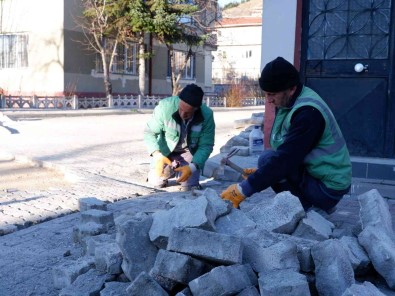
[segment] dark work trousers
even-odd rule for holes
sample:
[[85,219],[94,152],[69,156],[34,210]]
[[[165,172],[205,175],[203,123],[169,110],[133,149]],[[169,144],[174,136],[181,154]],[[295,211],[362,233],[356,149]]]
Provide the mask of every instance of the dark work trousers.
[[[334,190],[326,187],[326,185],[321,181],[309,175],[304,166],[301,166],[297,171],[290,174],[285,178],[279,182],[271,186],[273,190],[277,193],[285,191],[289,191],[294,195],[298,197],[302,205],[305,210],[313,206],[320,208],[326,211],[330,211],[341,199],[344,195],[348,193],[350,188],[343,190]],[[272,150],[265,150],[259,158],[258,161],[258,167],[264,166],[267,161],[275,152]]]

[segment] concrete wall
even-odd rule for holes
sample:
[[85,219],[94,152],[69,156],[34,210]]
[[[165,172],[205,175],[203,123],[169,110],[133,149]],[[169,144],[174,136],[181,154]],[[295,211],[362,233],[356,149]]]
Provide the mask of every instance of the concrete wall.
[[[266,0],[263,2],[262,29],[261,70],[269,62],[279,56],[281,56],[293,64],[294,63],[295,49],[295,33],[296,29],[297,1],[295,0]],[[266,102],[265,109],[265,120],[264,124],[265,144],[266,148],[270,147],[269,143],[271,130],[274,118],[274,107]]]
[[0,70],[0,76],[1,86],[7,93],[18,94],[22,94],[27,92],[34,93],[38,95],[55,93],[63,90],[63,76],[64,58],[63,43],[64,37],[62,32],[63,18],[63,0],[4,0],[2,3],[2,31],[20,33],[28,35],[28,67],[20,68],[5,68]]
[[262,18],[263,22],[262,29],[262,45],[261,68],[262,70],[265,64],[279,56],[283,57],[292,63],[294,62],[295,41],[296,19],[297,0],[288,1],[290,0],[265,0],[263,3],[263,13]]

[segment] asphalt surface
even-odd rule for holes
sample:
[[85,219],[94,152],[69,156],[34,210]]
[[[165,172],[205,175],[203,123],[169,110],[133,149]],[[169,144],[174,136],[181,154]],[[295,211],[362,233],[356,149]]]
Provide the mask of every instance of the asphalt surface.
[[[0,295],[58,295],[59,291],[54,288],[51,273],[52,267],[81,255],[81,247],[72,243],[71,229],[79,222],[78,207],[78,198],[93,196],[110,203],[109,208],[116,216],[126,210],[141,211],[154,211],[161,208],[174,199],[187,197],[190,193],[178,192],[175,186],[162,191],[151,189],[145,181],[149,160],[142,139],[142,130],[151,112],[142,113],[116,110],[116,115],[108,110],[95,110],[90,113],[87,109],[62,116],[61,112],[56,112],[56,118],[51,112],[7,113],[0,114],[0,159],[12,158],[19,162],[29,162],[36,165],[50,168],[62,173],[72,185],[65,188],[61,186],[39,191],[14,188],[0,192]],[[359,206],[355,195],[379,186],[380,182],[355,180],[352,193],[341,201],[336,212],[330,216],[330,220],[339,228],[345,229],[354,227],[359,218]],[[234,120],[250,118],[253,112],[262,112],[262,107],[257,108],[233,109],[226,111],[215,111],[216,129],[216,141],[213,156],[217,155],[220,148],[233,136],[242,130],[234,128]],[[202,178],[203,186],[214,188],[218,193],[231,183]],[[395,191],[390,183],[385,189],[393,219],[395,223]],[[248,162],[241,160],[239,164],[243,166]],[[268,188],[267,193],[272,194]]]

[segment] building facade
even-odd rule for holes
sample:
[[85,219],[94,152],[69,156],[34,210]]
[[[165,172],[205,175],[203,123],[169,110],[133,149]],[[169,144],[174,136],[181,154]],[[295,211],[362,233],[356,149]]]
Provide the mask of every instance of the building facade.
[[[84,41],[84,35],[78,24],[78,20],[81,16],[81,8],[78,1],[68,0],[2,0],[0,5],[0,86],[4,94],[17,95],[47,95],[47,96],[76,94],[81,96],[100,95],[105,94],[102,72],[98,55],[87,48]],[[147,35],[145,39],[147,48],[152,48],[153,58],[146,61],[146,88],[145,93],[153,95],[171,95],[171,87],[168,52],[166,46],[151,38]],[[111,81],[114,94],[138,94],[137,45],[132,42],[126,47],[120,46],[117,50],[116,60],[111,69]],[[190,60],[187,68],[183,73],[181,84],[195,83],[199,85],[206,91],[212,91],[211,73],[212,47],[206,45],[194,49],[194,55]],[[182,44],[174,45],[180,63],[185,50]]]
[[222,17],[218,22],[215,27],[217,38],[217,51],[213,52],[213,60],[212,73],[213,83],[218,84],[225,84],[238,83],[245,80],[256,81],[260,74],[261,54],[262,1],[251,0],[222,12]]

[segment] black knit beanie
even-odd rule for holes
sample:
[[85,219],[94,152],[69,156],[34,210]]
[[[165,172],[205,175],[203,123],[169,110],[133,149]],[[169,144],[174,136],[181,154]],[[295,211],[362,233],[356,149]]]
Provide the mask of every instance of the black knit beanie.
[[278,57],[267,64],[262,71],[259,80],[259,84],[262,90],[269,92],[280,92],[299,84],[300,80],[298,72],[294,66],[282,57]]
[[201,87],[200,87],[195,84],[190,84],[186,86],[185,86],[179,95],[179,98],[188,104],[194,107],[200,107],[202,104],[203,97],[204,93]]

